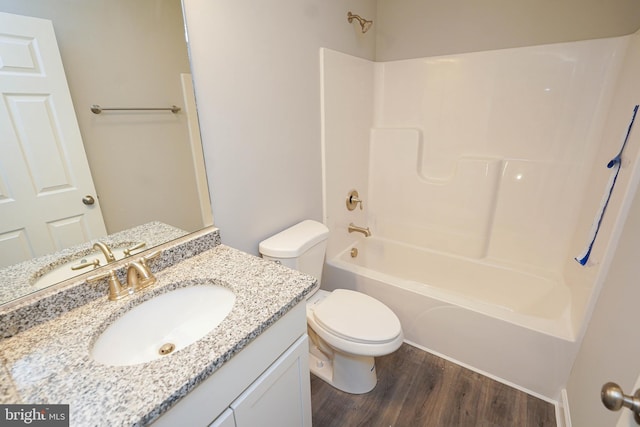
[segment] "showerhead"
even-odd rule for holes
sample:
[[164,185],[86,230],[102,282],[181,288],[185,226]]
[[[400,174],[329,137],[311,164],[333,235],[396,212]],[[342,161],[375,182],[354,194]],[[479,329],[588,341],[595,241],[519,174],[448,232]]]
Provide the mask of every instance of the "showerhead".
[[372,21],[365,20],[363,24],[361,24],[362,28],[362,32],[365,33],[369,30],[373,23]]
[[363,18],[358,15],[353,14],[349,11],[347,16],[349,21],[347,22],[352,23],[353,19],[356,19],[359,23],[361,27],[362,31],[362,33],[366,33],[371,27],[373,25],[373,21],[367,20]]

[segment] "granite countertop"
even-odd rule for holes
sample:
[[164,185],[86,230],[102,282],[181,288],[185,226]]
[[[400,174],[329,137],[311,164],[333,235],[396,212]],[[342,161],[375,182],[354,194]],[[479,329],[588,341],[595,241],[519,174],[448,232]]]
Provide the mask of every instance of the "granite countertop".
[[[106,296],[93,300],[54,319],[34,326],[0,342],[0,354],[3,364],[0,369],[0,403],[70,404],[71,425],[104,425],[113,426],[144,425],[153,421],[236,354],[267,328],[303,299],[315,285],[314,278],[222,245],[221,244],[156,273],[158,284],[120,301],[109,301]],[[90,358],[89,349],[99,334],[115,319],[136,305],[159,294],[187,285],[197,285],[206,280],[233,290],[237,297],[231,312],[222,323],[199,341],[172,354],[151,362],[130,366],[108,366],[97,363]]]

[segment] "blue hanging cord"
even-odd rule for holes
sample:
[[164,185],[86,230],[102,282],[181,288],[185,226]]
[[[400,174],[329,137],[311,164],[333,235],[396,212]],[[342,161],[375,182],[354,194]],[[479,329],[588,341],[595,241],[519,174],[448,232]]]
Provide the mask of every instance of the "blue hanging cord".
[[579,256],[574,259],[579,263],[584,266],[587,262],[589,258],[599,230],[614,187],[621,167],[622,154],[627,143],[638,111],[639,105],[635,105],[630,123],[628,127],[626,135],[622,145],[617,155],[607,163],[607,168],[611,169],[616,168],[611,180],[610,179],[608,188],[605,193],[605,197],[603,202],[594,222],[596,225],[592,230],[592,238],[586,250]]

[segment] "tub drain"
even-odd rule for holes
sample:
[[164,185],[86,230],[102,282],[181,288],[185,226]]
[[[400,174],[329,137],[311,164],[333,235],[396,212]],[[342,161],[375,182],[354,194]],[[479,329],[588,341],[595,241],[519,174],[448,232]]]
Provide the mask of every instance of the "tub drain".
[[163,345],[162,345],[158,351],[159,354],[162,355],[166,355],[172,353],[175,349],[175,344],[171,343],[167,343]]

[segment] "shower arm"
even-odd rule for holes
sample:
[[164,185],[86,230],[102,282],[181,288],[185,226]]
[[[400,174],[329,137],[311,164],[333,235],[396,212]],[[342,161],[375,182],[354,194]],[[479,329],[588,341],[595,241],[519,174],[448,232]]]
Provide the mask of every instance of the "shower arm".
[[374,21],[367,20],[363,18],[358,15],[354,14],[350,11],[349,11],[347,15],[348,21],[349,23],[353,23],[353,19],[356,19],[360,25],[362,30],[362,33],[366,33],[372,25]]

